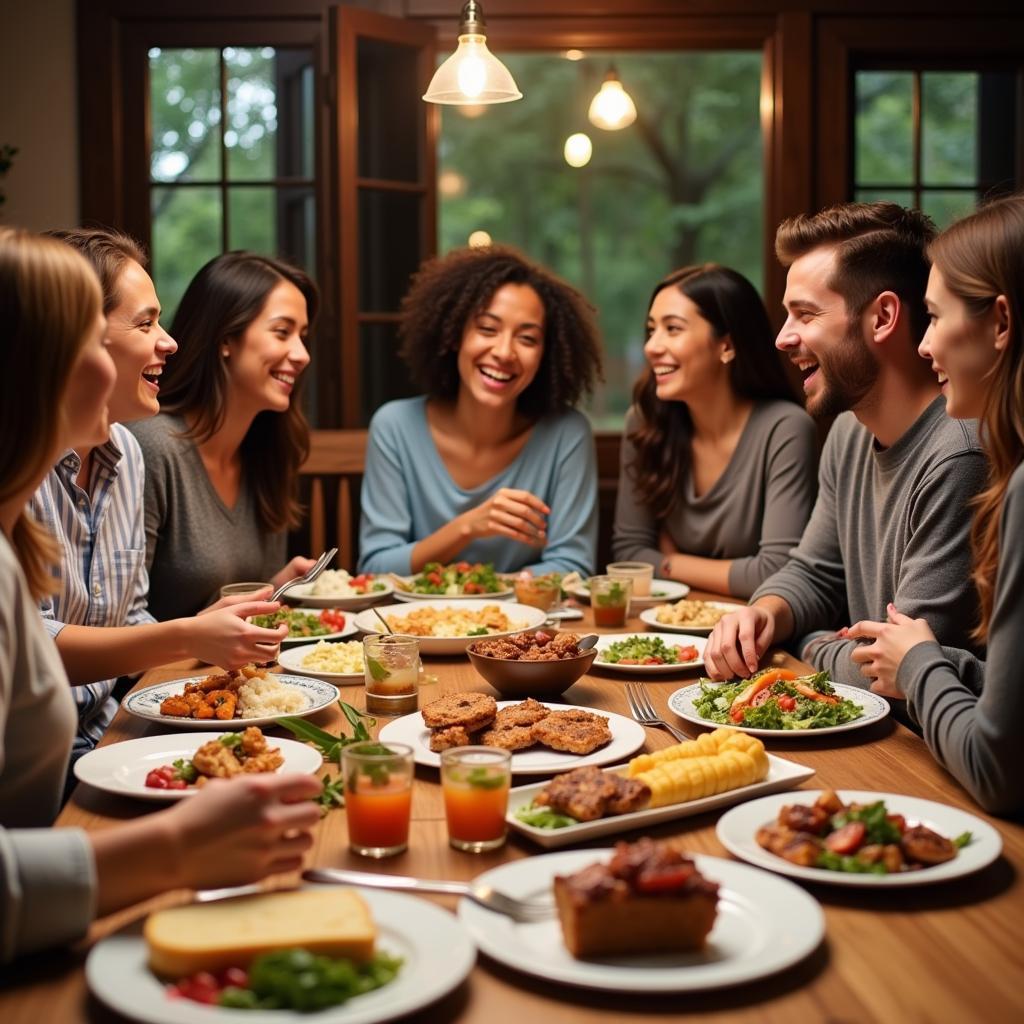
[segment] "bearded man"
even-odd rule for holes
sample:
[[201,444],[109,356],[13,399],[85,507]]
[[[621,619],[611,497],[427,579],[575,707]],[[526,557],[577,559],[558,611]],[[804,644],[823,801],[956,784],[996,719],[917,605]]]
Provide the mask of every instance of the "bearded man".
[[815,417],[837,416],[821,455],[818,499],[801,540],[786,565],[757,588],[748,607],[719,621],[703,656],[713,679],[751,675],[768,646],[795,640],[794,651],[837,682],[866,687],[871,684],[850,656],[857,646],[840,627],[865,618],[884,622],[889,601],[912,618],[925,618],[942,644],[976,650],[969,636],[978,618],[977,597],[970,579],[970,501],[985,484],[986,468],[974,422],[947,418],[939,381],[916,349],[929,323],[924,297],[929,271],[927,248],[936,231],[927,216],[888,202],[842,205],[785,221],[776,232],[776,253],[788,270],[784,306],[788,317],[775,343],[802,373],[808,411]]

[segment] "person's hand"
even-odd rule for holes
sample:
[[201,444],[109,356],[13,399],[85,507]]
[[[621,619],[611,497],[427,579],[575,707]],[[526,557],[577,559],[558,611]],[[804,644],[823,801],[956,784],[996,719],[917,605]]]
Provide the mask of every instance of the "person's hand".
[[462,514],[463,525],[471,537],[478,538],[493,536],[504,536],[533,547],[543,546],[546,541],[546,518],[550,513],[550,508],[540,499],[528,491],[501,487],[482,504]]
[[772,643],[775,631],[775,618],[767,609],[756,605],[743,608],[722,618],[715,626],[706,645],[703,657],[710,678],[722,680],[737,677],[745,678],[757,671],[761,657]]
[[316,560],[301,556],[295,556],[277,573],[272,577],[270,582],[275,590],[281,585],[305,574],[316,564]]
[[[267,602],[273,591],[273,586],[269,585],[258,590],[239,594],[235,594],[220,598],[206,608],[196,614],[201,615],[226,608],[231,608],[237,605],[256,601]],[[269,610],[274,611],[280,605],[276,605]],[[256,614],[263,614],[262,611]]]
[[281,641],[288,636],[288,626],[285,622],[272,629],[257,626],[247,621],[250,616],[270,614],[281,608],[280,602],[253,601],[250,595],[241,595],[248,600],[221,599],[232,602],[229,607],[212,606],[186,622],[186,645],[190,656],[227,670],[234,670],[252,662],[263,663],[274,660]]
[[901,662],[910,649],[920,643],[937,639],[925,619],[913,619],[900,613],[891,602],[887,607],[888,622],[883,623],[866,620],[858,622],[846,630],[846,635],[852,639],[871,639],[874,643],[858,645],[851,654],[851,659],[860,666],[860,672],[866,677],[873,680],[870,689],[874,692],[887,697],[905,699],[905,694],[897,687],[896,676]]
[[212,780],[192,797],[165,811],[163,825],[177,870],[177,879],[169,879],[166,888],[179,887],[195,889],[239,885],[257,881],[271,874],[296,870],[302,866],[303,855],[313,844],[312,830],[320,818],[319,808],[311,801],[321,792],[321,784],[314,775],[292,774],[271,774],[247,775],[227,780]]

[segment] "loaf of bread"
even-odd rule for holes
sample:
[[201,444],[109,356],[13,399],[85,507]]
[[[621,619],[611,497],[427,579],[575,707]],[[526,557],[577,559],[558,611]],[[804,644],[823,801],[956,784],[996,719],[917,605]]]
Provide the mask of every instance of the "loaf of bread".
[[716,920],[719,887],[701,876],[693,862],[665,844],[643,839],[633,844],[619,843],[610,863],[594,863],[570,876],[555,876],[554,893],[565,945],[571,954],[578,958],[619,954],[690,951],[702,948]]
[[319,889],[269,893],[158,911],[150,915],[143,929],[149,952],[149,965],[157,975],[178,979],[204,970],[214,972],[230,966],[247,967],[256,956],[276,950],[299,947],[318,954],[364,962],[373,957],[377,931],[366,903],[355,891],[341,888]]

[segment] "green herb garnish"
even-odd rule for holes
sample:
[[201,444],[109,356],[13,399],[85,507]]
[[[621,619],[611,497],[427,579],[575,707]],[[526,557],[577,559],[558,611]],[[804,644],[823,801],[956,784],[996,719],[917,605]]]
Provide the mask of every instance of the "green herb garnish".
[[189,784],[195,784],[199,774],[191,760],[178,759],[173,762],[173,766],[175,770],[175,777]]
[[242,741],[242,737],[240,733],[228,733],[219,737],[220,744],[227,748],[231,749],[239,746]]
[[343,780],[339,777],[333,778],[325,773],[322,780],[322,790],[319,796],[313,799],[321,806],[321,816],[325,816],[331,809],[344,806],[344,791]]
[[339,698],[338,704],[353,731],[353,736],[336,736],[302,719],[288,718],[274,719],[276,724],[288,730],[300,740],[311,744],[318,748],[325,760],[338,763],[341,749],[353,743],[364,742],[371,740],[370,731],[376,724],[376,719],[355,708]]
[[470,770],[465,778],[466,783],[473,788],[490,790],[500,788],[506,784],[508,778],[502,773],[495,773],[484,767],[477,767]]
[[601,594],[593,595],[593,598],[599,606],[606,607],[617,607],[626,603],[626,596],[625,589],[619,582],[613,582],[605,593]]
[[972,841],[973,837],[971,831],[966,831],[953,839],[952,842],[957,849],[961,849],[967,845]]
[[542,806],[538,807],[532,804],[520,807],[514,812],[517,819],[522,822],[531,826],[544,829],[557,829],[579,824],[576,818],[553,811],[550,807]]
[[379,682],[386,680],[391,676],[391,672],[378,660],[365,655],[365,662],[369,670],[373,680]]

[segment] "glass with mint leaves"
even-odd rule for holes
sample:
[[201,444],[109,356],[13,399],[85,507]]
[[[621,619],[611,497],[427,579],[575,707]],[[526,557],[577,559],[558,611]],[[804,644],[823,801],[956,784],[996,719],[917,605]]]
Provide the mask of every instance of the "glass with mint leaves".
[[363,643],[366,708],[368,714],[390,716],[412,713],[418,709],[418,685],[420,670],[419,641],[416,637],[394,634],[373,634],[364,638]]
[[457,850],[476,853],[494,849],[506,842],[506,812],[511,779],[511,753],[505,749],[483,746],[466,746],[447,749],[441,753],[441,780],[450,845]]
[[630,579],[617,578],[607,575],[597,575],[590,578],[589,583],[594,624],[598,627],[625,627],[632,590],[632,583]]

